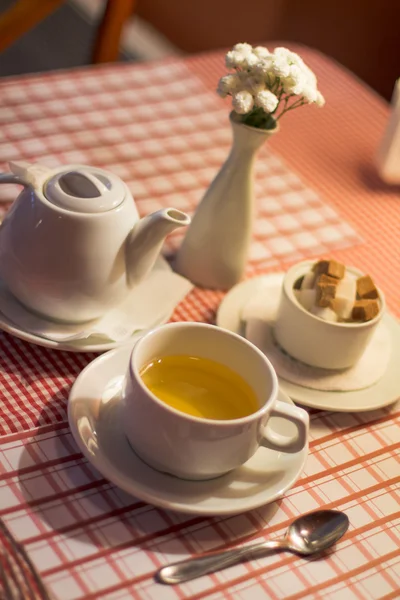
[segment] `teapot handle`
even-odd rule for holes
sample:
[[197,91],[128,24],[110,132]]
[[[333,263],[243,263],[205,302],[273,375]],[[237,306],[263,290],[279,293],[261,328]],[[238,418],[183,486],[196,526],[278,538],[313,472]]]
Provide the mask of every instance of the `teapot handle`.
[[[15,184],[22,185],[26,187],[30,184],[18,176],[10,173],[0,173],[0,184],[4,183],[5,184]],[[4,201],[0,196],[0,203]]]
[[[0,184],[4,183],[5,184],[15,184],[22,185],[26,187],[29,185],[29,184],[18,176],[6,172],[4,173],[0,173]],[[10,202],[7,200],[5,200],[0,197],[0,205],[1,203]],[[2,223],[2,219],[0,216],[0,224]]]

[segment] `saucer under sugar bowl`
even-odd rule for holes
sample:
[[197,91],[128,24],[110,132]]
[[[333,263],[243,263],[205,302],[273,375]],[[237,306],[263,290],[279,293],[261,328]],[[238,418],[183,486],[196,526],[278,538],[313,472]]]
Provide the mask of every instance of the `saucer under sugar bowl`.
[[[291,267],[284,276],[278,313],[274,328],[274,337],[279,346],[292,357],[310,366],[335,370],[349,368],[356,364],[364,352],[386,309],[385,299],[382,291],[376,288],[376,302],[378,306],[378,313],[372,318],[362,322],[334,321],[326,320],[308,310],[299,302],[296,290],[300,281],[308,274],[312,272],[315,262],[311,261],[304,261]],[[346,273],[355,280],[366,276],[362,272],[353,267],[346,267]]]
[[166,236],[175,229],[190,224],[190,219],[186,214],[172,208],[166,208],[140,219],[135,203],[126,184],[114,174],[103,169],[82,165],[70,165],[52,169],[42,166],[20,162],[10,164],[11,173],[0,173],[0,183],[14,183],[24,187],[0,225],[0,278],[12,294],[28,309],[53,320],[78,323],[98,318],[123,300],[130,292],[150,271],[160,251]]

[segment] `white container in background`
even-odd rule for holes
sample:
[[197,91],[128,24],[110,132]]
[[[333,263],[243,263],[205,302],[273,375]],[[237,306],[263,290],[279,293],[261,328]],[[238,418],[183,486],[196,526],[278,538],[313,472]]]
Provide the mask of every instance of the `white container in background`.
[[400,184],[400,79],[398,79],[395,85],[391,102],[391,111],[385,132],[378,150],[376,157],[376,162],[378,173],[382,180],[389,184]]

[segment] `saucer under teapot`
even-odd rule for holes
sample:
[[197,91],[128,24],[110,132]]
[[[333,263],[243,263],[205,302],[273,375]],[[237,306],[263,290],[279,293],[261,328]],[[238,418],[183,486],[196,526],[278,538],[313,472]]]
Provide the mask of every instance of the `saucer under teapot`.
[[0,226],[0,277],[14,296],[29,309],[52,319],[70,322],[83,322],[100,317],[111,307],[122,301],[132,288],[147,275],[156,260],[166,236],[175,229],[191,222],[187,214],[172,208],[166,208],[140,219],[136,206],[127,185],[113,173],[99,168],[82,165],[70,165],[52,169],[43,166],[21,162],[9,163],[11,173],[0,173],[0,183],[21,184],[24,188],[11,207]]

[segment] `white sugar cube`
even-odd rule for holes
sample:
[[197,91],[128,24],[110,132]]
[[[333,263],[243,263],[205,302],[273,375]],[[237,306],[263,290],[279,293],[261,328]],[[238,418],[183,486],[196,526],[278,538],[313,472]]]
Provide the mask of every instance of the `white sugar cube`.
[[305,310],[310,311],[313,306],[315,305],[316,301],[316,295],[317,293],[315,289],[302,289],[297,292],[299,292],[297,296],[298,300],[301,305]]
[[354,302],[356,298],[356,280],[352,277],[347,276],[338,283],[335,297],[345,298]]
[[333,308],[340,319],[351,319],[352,310],[356,297],[356,280],[352,277],[347,276],[342,280],[340,281],[337,287],[336,294],[333,304]]
[[342,320],[346,320],[351,319],[354,304],[354,300],[355,299],[351,300],[347,298],[340,297],[336,297],[332,304],[332,308],[335,312],[337,314],[338,318]]
[[334,310],[333,310],[329,307],[312,306],[311,313],[321,318],[326,321],[334,322],[338,322],[338,317]]
[[311,289],[314,287],[315,279],[315,275],[316,274],[311,271],[305,274],[302,281],[301,286],[301,290],[306,290]]

